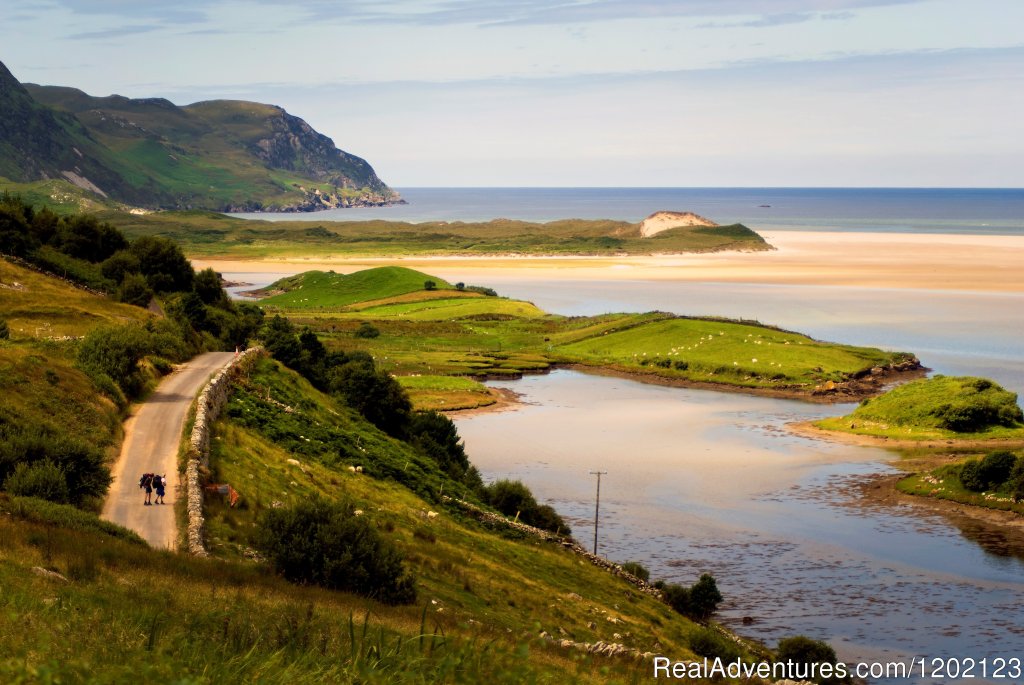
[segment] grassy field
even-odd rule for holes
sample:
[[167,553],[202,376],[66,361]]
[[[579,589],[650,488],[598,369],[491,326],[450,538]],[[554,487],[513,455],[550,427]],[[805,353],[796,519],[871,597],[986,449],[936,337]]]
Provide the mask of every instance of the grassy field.
[[463,376],[407,375],[398,377],[399,382],[405,390],[416,409],[425,410],[446,411],[475,408],[496,404],[496,397],[479,381]]
[[918,441],[938,440],[949,441],[1024,440],[1024,425],[1016,395],[985,379],[969,377],[948,377],[939,375],[900,386],[879,397],[865,401],[850,415],[817,421],[814,425],[825,430],[882,438]]
[[[336,296],[321,292],[322,285],[331,286],[323,272],[306,272],[277,283],[272,288],[288,288],[290,292],[261,301],[270,311],[284,314],[299,324],[311,326],[333,348],[367,350],[382,367],[399,376],[464,376],[480,378],[509,377],[545,370],[556,364],[580,364],[681,383],[707,383],[754,391],[779,392],[802,396],[839,390],[855,376],[910,359],[906,354],[815,341],[803,335],[747,322],[684,318],[662,313],[612,314],[590,317],[564,317],[547,314],[530,303],[457,290],[423,290],[422,282],[431,276],[399,267],[369,269],[345,277],[329,276],[343,285]],[[467,399],[459,389],[434,388],[429,395],[416,394],[435,409],[443,399],[448,407],[463,407]],[[416,290],[382,300],[380,280],[387,278]],[[366,340],[356,334],[368,322],[380,335]],[[355,281],[375,284],[360,291],[344,285]],[[870,394],[870,389],[857,389],[855,393]],[[331,306],[328,301],[349,303]]]
[[309,220],[280,222],[238,219],[206,212],[165,212],[143,215],[108,210],[100,215],[133,237],[141,235],[162,235],[176,240],[191,257],[250,259],[293,256],[350,256],[477,255],[513,254],[536,255],[598,255],[709,252],[725,250],[767,250],[772,248],[755,232],[742,226],[674,228],[650,238],[641,238],[639,225],[619,221],[570,219],[544,223],[504,220],[475,223],[453,222],[327,221],[311,215]]

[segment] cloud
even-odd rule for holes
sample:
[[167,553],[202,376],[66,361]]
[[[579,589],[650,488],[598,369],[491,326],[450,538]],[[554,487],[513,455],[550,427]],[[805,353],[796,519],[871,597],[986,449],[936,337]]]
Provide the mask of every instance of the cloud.
[[103,30],[86,32],[71,34],[65,37],[72,40],[89,40],[110,38],[143,33],[147,33],[159,30],[164,27],[159,25],[150,24],[146,25],[127,25]]
[[[770,3],[760,0],[564,0],[560,2],[545,0],[348,0],[255,0],[256,4],[282,9],[285,18],[291,16],[370,23],[416,25],[514,25],[580,23],[629,19],[684,17],[764,17],[752,21],[767,26],[778,20],[771,18],[820,12],[839,14],[855,9],[924,2],[920,0],[775,0]],[[61,6],[81,14],[118,16],[128,19],[150,19],[172,24],[193,24],[207,22],[211,9],[225,0],[58,0],[54,0]]]
[[802,23],[814,19],[816,15],[809,13],[786,13],[784,14],[777,14],[767,15],[755,20],[735,22],[711,22],[700,24],[695,28],[723,28],[750,27],[755,28],[770,27],[791,24]]

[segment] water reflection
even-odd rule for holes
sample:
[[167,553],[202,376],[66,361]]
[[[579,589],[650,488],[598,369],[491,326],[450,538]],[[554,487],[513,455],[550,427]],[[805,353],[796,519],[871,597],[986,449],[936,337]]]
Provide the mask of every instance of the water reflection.
[[[530,404],[515,411],[456,418],[471,458],[489,478],[518,477],[567,515],[578,539],[592,539],[594,486],[589,470],[609,471],[602,479],[601,551],[615,561],[642,560],[656,577],[689,583],[705,570],[714,573],[727,598],[721,618],[740,632],[769,642],[801,632],[830,640],[846,660],[921,654],[976,657],[1024,651],[1024,632],[1014,626],[1017,602],[1024,588],[1024,564],[1014,541],[938,513],[865,501],[855,489],[879,474],[892,474],[889,452],[805,439],[785,432],[784,423],[845,411],[849,407],[825,407],[790,401],[645,385],[626,380],[560,371],[499,385],[521,392]],[[1012,552],[994,557],[991,548]]]

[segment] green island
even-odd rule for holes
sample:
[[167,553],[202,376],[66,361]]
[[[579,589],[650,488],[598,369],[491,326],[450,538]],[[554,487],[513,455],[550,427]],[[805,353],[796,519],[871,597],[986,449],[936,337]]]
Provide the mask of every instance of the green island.
[[1017,402],[1017,396],[988,379],[973,377],[950,377],[937,375],[898,386],[878,397],[865,399],[850,415],[816,421],[810,428],[825,435],[842,436],[899,450],[903,454],[902,466],[912,472],[895,483],[896,490],[906,494],[927,497],[980,507],[1024,514],[1024,461],[1020,451],[1024,446],[1024,414]]
[[[704,219],[708,225],[688,225],[685,218],[676,226],[645,237],[642,231],[643,223],[603,220],[568,219],[542,223],[502,219],[483,222],[467,222],[331,221],[320,219],[273,221],[240,218],[205,212],[160,212],[145,214],[105,211],[97,214],[132,236],[157,235],[176,240],[190,256],[229,259],[334,256],[354,257],[540,255],[586,256],[591,255],[640,255],[737,250],[759,251],[773,249],[758,233],[740,224],[720,226]],[[652,216],[678,214],[660,212]]]
[[489,404],[495,400],[477,380],[513,377],[565,365],[628,375],[653,382],[733,390],[822,401],[857,398],[877,393],[886,380],[915,372],[920,367],[913,355],[823,342],[755,322],[681,317],[660,312],[573,317],[548,314],[528,302],[499,297],[488,289],[460,283],[452,284],[424,273],[402,267],[378,267],[346,275],[313,271],[282,279],[256,294],[265,296],[259,303],[268,314],[279,313],[317,333],[329,347],[363,350],[373,355],[380,367],[396,375],[420,408],[455,409]]
[[[568,523],[518,481],[484,484],[463,451],[453,423],[441,413],[415,410],[402,385],[359,346],[386,337],[387,317],[372,320],[344,346],[340,332],[322,342],[313,330],[228,298],[212,270],[195,272],[174,242],[152,236],[129,239],[111,225],[80,215],[59,216],[7,196],[0,201],[0,390],[0,580],[3,584],[0,677],[9,682],[117,681],[159,679],[204,683],[232,680],[278,682],[636,682],[649,676],[652,653],[691,661],[707,656],[756,661],[805,655],[836,662],[830,647],[799,636],[782,642],[776,654],[723,630],[713,619],[724,592],[707,573],[685,585],[653,581],[640,563],[616,564],[591,556],[571,539]],[[214,428],[210,463],[202,482],[229,485],[235,501],[207,496],[206,558],[150,549],[136,534],[96,516],[111,483],[110,465],[120,449],[124,419],[175,366],[204,350],[227,349],[258,340],[266,351],[248,359]],[[480,323],[514,323],[509,304],[486,289],[399,272],[407,281],[377,271],[354,279],[358,289],[330,288],[351,307],[371,307],[364,297],[417,299],[404,290],[411,281],[425,292],[494,305]],[[476,380],[440,375],[434,384],[474,392]],[[547,316],[533,309],[524,320]]]

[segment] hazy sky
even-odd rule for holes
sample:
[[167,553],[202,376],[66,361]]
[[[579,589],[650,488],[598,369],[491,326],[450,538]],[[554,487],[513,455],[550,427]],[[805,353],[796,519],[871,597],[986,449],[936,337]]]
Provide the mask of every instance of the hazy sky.
[[1024,0],[4,0],[5,18],[0,25],[0,58],[21,81],[76,86],[93,95],[162,96],[180,104],[217,97],[277,103],[335,140],[339,147],[367,158],[387,183],[399,186],[1024,186]]

